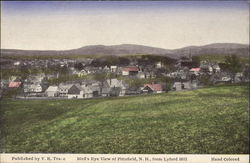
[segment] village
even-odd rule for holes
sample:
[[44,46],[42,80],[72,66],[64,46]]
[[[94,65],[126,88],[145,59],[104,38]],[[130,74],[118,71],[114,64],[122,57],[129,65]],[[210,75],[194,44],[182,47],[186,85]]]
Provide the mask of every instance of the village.
[[[232,73],[223,70],[218,62],[210,61],[202,61],[197,57],[185,56],[175,60],[171,60],[171,63],[166,64],[165,60],[158,59],[150,61],[150,56],[145,63],[135,59],[131,60],[126,60],[121,63],[116,64],[104,62],[100,63],[100,60],[86,58],[78,60],[70,59],[47,59],[23,60],[19,61],[15,60],[9,60],[2,64],[2,70],[18,69],[20,74],[12,75],[8,75],[8,77],[2,77],[1,82],[1,97],[6,92],[13,92],[12,97],[24,99],[83,99],[104,97],[123,96],[138,95],[154,93],[160,93],[172,91],[179,91],[196,89],[201,88],[207,85],[213,85],[231,83],[239,83],[248,81],[248,77],[243,73],[247,71],[247,66],[243,67],[241,71],[236,73],[232,76]],[[30,72],[23,76],[28,69],[42,69],[44,68],[51,71],[47,72],[39,71],[35,73]]]

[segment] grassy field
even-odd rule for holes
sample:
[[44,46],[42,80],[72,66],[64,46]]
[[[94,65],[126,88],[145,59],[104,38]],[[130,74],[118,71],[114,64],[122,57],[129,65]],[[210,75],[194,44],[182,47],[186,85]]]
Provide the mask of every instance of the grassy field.
[[1,148],[2,152],[35,152],[78,153],[134,153],[138,154],[145,153],[149,154],[153,153],[200,154],[210,154],[219,153],[224,154],[243,153],[248,154],[249,132],[248,87],[244,86],[218,86],[220,87],[205,88],[193,91],[173,92],[155,95],[103,99],[83,100],[31,100],[27,101],[21,100],[2,99],[1,104],[1,121],[3,122],[1,130]]

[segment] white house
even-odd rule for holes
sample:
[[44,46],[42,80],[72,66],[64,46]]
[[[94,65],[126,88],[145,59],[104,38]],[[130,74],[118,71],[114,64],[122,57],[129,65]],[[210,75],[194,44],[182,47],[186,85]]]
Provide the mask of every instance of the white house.
[[87,71],[83,69],[81,71],[77,72],[78,77],[81,77],[88,74],[88,71]]
[[189,71],[194,74],[197,75],[199,75],[201,71],[201,68],[197,67],[199,68],[191,68]]
[[117,72],[117,66],[111,65],[110,67],[110,71],[114,73]]
[[121,80],[115,79],[109,79],[108,81],[107,79],[108,87],[112,88],[110,89],[115,88],[120,88],[119,96],[124,96],[126,92],[127,88],[125,83]]
[[41,93],[43,90],[42,86],[39,84],[29,84],[31,85],[27,84],[24,84],[24,93]]
[[157,62],[156,64],[156,68],[162,68],[163,66],[162,62]]
[[143,72],[138,72],[137,77],[141,79],[145,79],[146,77],[145,73]]
[[72,86],[74,84],[60,84],[58,89],[59,93],[59,96],[63,97],[67,97],[68,95],[68,91]]
[[18,62],[14,62],[13,65],[15,66],[19,66],[20,65],[20,61],[16,61]]
[[221,70],[219,66],[220,65],[214,65],[213,68],[215,72],[220,72]]
[[139,71],[139,68],[135,66],[130,66],[132,67],[124,67],[122,70],[122,75],[126,76],[131,75],[137,75]]
[[45,92],[48,97],[53,97],[57,96],[58,92],[59,94],[58,87],[59,86],[49,86]]
[[183,84],[180,82],[175,82],[173,86],[173,87],[176,91],[180,91],[180,90],[184,89],[184,84]]

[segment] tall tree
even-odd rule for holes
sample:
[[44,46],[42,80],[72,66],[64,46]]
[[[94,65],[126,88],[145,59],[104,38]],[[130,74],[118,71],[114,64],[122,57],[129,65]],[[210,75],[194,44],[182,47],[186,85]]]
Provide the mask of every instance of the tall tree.
[[195,67],[199,67],[200,65],[200,57],[198,56],[192,56],[192,60],[193,64]]
[[242,71],[242,64],[239,57],[236,55],[232,55],[230,56],[225,56],[225,67],[226,71],[228,71],[231,75],[233,82],[236,74],[237,73]]

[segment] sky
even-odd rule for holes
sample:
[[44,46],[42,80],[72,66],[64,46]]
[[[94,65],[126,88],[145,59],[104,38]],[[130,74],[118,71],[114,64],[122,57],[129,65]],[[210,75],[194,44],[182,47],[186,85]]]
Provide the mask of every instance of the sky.
[[41,50],[65,50],[78,48],[89,45],[107,45],[130,44],[136,44],[156,47],[170,49],[174,49],[192,45],[204,45],[212,43],[238,43],[249,44],[249,4],[245,1],[147,1],[56,1],[1,1],[1,49],[8,49]]

